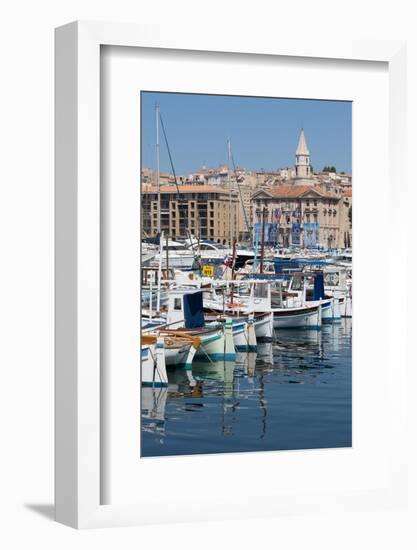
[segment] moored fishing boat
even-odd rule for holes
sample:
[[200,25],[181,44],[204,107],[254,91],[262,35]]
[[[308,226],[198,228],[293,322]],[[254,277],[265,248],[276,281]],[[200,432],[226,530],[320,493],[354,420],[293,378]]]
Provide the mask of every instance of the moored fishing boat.
[[272,340],[273,336],[273,312],[258,312],[254,314],[254,320],[255,332],[257,341],[267,341]]
[[257,348],[257,340],[253,316],[248,315],[240,317],[234,317],[228,314],[224,315],[220,315],[217,313],[213,313],[209,314],[206,314],[206,319],[210,322],[219,322],[224,323],[231,322],[232,326],[232,330],[234,347],[236,352],[255,352]]
[[311,305],[305,305],[297,307],[289,307],[275,308],[273,309],[274,321],[274,328],[277,329],[298,328],[309,329],[319,329],[322,323],[321,314],[321,308],[320,304],[315,304]]
[[218,322],[206,324],[204,319],[202,290],[180,289],[176,288],[171,290],[169,294],[166,324],[170,331],[174,331],[178,334],[188,335],[200,338],[200,345],[196,353],[196,357],[200,360],[235,360],[235,352],[233,340],[232,323],[230,322],[222,323]]
[[155,387],[166,386],[168,385],[168,380],[166,368],[165,357],[164,341],[162,337],[153,338],[147,338],[146,336],[142,336],[141,345],[141,381],[142,385]]
[[175,331],[163,330],[159,330],[155,333],[148,333],[142,336],[142,342],[154,342],[158,337],[163,338],[165,354],[165,363],[167,367],[178,367],[191,368],[193,358],[201,343],[200,339],[197,337],[185,334],[180,334]]
[[348,283],[348,272],[347,267],[335,265],[337,266],[326,266],[324,273],[324,286],[326,293],[334,298],[337,303],[339,311],[341,317],[352,317],[352,293],[351,284]]

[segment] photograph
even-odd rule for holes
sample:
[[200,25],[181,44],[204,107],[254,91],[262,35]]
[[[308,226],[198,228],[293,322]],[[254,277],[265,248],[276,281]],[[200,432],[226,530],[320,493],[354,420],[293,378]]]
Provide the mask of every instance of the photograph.
[[220,95],[148,90],[140,92],[140,206],[141,356],[139,364],[140,385],[141,445],[137,458],[202,454],[344,448],[352,447],[352,101]]

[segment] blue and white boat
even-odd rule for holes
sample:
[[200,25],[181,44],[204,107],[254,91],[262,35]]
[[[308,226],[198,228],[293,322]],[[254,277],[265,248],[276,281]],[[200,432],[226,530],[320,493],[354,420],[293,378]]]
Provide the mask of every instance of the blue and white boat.
[[142,336],[141,349],[141,381],[143,386],[159,387],[168,385],[168,380],[166,368],[165,357],[164,341],[162,337],[153,338]]

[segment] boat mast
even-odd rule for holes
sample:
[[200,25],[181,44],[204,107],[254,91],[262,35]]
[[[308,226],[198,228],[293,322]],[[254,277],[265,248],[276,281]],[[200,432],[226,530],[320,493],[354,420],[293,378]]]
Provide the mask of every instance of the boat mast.
[[[247,229],[248,235],[248,239],[251,240],[251,232],[252,234],[250,223],[248,219],[244,202],[242,194],[241,186],[240,186],[236,167],[231,149],[231,144],[230,142],[229,158],[230,156],[231,163],[233,167],[233,171],[235,176],[236,185],[239,195],[241,205]],[[240,209],[237,205],[237,212],[238,220],[237,227],[238,227],[237,231],[237,235],[239,235],[240,219]]]
[[159,253],[158,272],[158,276],[157,297],[157,314],[160,315],[161,290],[162,271],[162,267],[163,245],[163,232],[160,236],[160,248]]
[[160,237],[161,231],[161,205],[160,182],[160,156],[159,133],[159,120],[160,116],[159,111],[159,104],[157,103],[155,104],[156,140],[156,152],[157,174],[157,189],[158,197],[157,204],[158,208],[157,221],[157,233]]
[[232,261],[232,277],[231,290],[230,303],[233,304],[234,288],[234,284],[233,282],[235,278],[235,272],[236,252],[236,239],[234,239],[233,242]]
[[264,205],[262,215],[261,243],[260,264],[260,274],[263,274],[264,254],[265,236],[265,216],[267,209]]
[[227,141],[228,149],[228,161],[227,165],[228,173],[229,195],[229,243],[232,248],[233,245],[233,227],[232,204],[232,184],[230,176],[231,164],[231,143],[229,137]]

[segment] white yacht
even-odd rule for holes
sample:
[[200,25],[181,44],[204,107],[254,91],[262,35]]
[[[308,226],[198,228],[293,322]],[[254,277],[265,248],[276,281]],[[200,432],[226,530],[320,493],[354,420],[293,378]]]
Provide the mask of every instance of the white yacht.
[[223,260],[226,256],[231,255],[231,250],[224,245],[210,241],[201,241],[200,243],[195,239],[193,239],[192,243],[188,245],[189,250],[193,251],[198,256],[203,260],[203,264],[205,259],[214,260]]
[[[193,268],[195,261],[195,256],[192,250],[189,250],[185,244],[172,240],[168,240],[169,243],[163,242],[162,247],[162,268],[166,268],[167,254],[168,251],[168,267],[189,270]],[[160,255],[159,251],[154,258],[154,263],[159,265]]]

